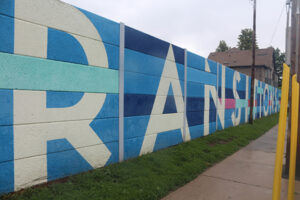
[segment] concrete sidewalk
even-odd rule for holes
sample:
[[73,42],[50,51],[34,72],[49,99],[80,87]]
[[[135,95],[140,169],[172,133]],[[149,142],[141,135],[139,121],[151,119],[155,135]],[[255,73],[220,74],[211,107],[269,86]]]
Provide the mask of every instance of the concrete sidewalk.
[[[278,126],[275,126],[260,138],[254,141],[244,148],[209,169],[191,182],[166,196],[163,200],[229,200],[268,200],[272,199],[272,192],[273,178],[276,148]],[[287,199],[288,180],[284,179],[282,181],[282,186],[281,199]],[[300,199],[300,182],[297,181],[295,191],[295,200]]]

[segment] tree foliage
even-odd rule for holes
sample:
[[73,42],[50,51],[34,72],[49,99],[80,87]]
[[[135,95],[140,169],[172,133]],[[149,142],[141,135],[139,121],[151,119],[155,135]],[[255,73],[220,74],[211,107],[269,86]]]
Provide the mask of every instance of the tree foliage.
[[274,70],[277,75],[278,75],[279,79],[278,83],[279,87],[281,85],[281,81],[283,68],[283,64],[285,61],[285,54],[281,52],[279,48],[276,48],[274,51],[273,57],[274,61]]
[[230,49],[230,48],[226,43],[224,40],[221,40],[219,43],[218,48],[217,46],[216,52],[224,52]]
[[[238,37],[238,43],[237,45],[240,50],[251,50],[252,48],[252,36],[253,32],[252,29],[243,29],[242,28],[241,33]],[[258,48],[257,41],[255,41],[255,44],[257,50]]]

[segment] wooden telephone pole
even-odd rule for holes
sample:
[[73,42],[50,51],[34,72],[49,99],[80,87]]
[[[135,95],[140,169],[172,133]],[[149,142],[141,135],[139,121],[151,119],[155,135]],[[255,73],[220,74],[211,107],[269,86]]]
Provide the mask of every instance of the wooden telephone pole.
[[256,0],[254,0],[253,9],[253,24],[252,41],[252,59],[251,76],[251,86],[250,103],[250,116],[249,123],[252,124],[253,124],[253,113],[254,95],[254,91],[255,73],[255,53],[256,47],[255,43],[256,39]]
[[[291,64],[291,71],[292,75],[297,73],[297,77],[299,83],[300,81],[300,67],[299,62],[300,57],[299,53],[300,47],[300,37],[299,39],[300,27],[300,0],[292,0],[292,4],[291,25],[291,52],[291,60],[290,58]],[[300,128],[299,128],[298,129],[298,142],[296,165],[296,176],[299,177],[300,173],[300,139],[299,141],[300,133]],[[286,164],[287,163],[289,162],[289,156],[287,156]],[[300,119],[299,117],[298,126],[298,127],[300,127]],[[287,149],[287,153],[291,150]],[[299,107],[299,111],[300,113],[300,109]]]

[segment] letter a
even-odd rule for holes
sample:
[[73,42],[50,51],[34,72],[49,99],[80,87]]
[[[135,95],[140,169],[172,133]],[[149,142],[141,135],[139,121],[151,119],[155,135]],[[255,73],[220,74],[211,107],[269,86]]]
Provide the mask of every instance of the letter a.
[[[184,137],[183,125],[184,115],[183,110],[184,106],[183,97],[176,65],[173,50],[172,45],[170,45],[164,67],[161,77],[153,107],[144,139],[141,150],[140,155],[153,151],[157,136],[158,133],[164,132],[172,130],[181,129],[182,138],[185,138],[186,141],[190,140],[190,135],[188,125],[186,129],[186,136]],[[177,113],[163,114],[164,105],[165,105],[170,85],[172,86],[174,94]],[[185,123],[187,124],[187,120]]]

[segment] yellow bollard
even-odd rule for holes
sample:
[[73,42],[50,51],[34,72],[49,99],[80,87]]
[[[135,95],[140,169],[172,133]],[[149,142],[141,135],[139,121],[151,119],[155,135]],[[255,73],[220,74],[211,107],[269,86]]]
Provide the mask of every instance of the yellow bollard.
[[280,111],[279,120],[278,132],[277,143],[276,156],[274,174],[273,189],[272,200],[280,200],[281,185],[282,167],[283,160],[284,146],[284,141],[286,128],[287,114],[288,103],[289,83],[290,70],[289,67],[285,64],[284,63],[283,68],[282,88],[281,99]]
[[288,196],[288,200],[294,200],[295,180],[295,172],[296,162],[297,144],[298,124],[299,94],[299,84],[297,81],[297,76],[293,74],[292,83],[292,92],[291,113],[291,128],[290,149],[290,154],[289,175]]

